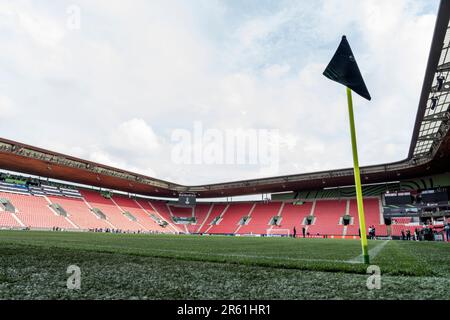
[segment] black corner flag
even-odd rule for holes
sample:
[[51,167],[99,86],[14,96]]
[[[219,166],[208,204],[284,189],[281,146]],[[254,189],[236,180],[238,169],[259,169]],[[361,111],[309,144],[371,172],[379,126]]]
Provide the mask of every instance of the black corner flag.
[[350,131],[354,166],[354,176],[357,199],[358,213],[361,236],[362,255],[365,265],[370,263],[368,245],[366,231],[363,198],[358,156],[356,133],[353,108],[352,95],[352,90],[366,99],[371,100],[371,97],[367,89],[351,49],[345,36],[343,36],[340,44],[332,59],[323,73],[326,77],[330,79],[346,86],[349,116]]
[[323,73],[323,75],[332,80],[344,85],[352,90],[356,93],[368,100],[372,99],[365,84],[351,49],[345,35],[343,36],[338,48],[332,59]]

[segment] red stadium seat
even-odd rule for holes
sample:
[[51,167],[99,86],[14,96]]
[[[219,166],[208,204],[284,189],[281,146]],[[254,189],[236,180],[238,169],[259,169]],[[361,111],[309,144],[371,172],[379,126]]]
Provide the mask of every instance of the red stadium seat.
[[93,191],[82,190],[81,193],[86,200],[92,207],[100,209],[106,216],[108,221],[114,229],[119,229],[123,231],[131,231],[146,230],[138,221],[132,221],[126,217],[117,205],[110,199],[105,198],[97,192]]
[[282,210],[281,215],[281,221],[279,226],[275,226],[271,229],[289,229],[292,234],[295,225],[298,234],[301,234],[302,224],[304,218],[310,214],[312,206],[312,202],[306,202],[301,205],[295,205],[291,203],[285,203]]
[[346,200],[317,200],[313,214],[315,218],[313,224],[309,226],[308,231],[311,235],[315,235],[318,233],[321,235],[328,235],[343,236],[343,225],[339,223],[341,217],[345,215],[347,202]]
[[208,218],[207,216],[202,224],[204,225],[200,224],[196,232],[199,233],[204,233],[208,232],[209,229],[212,228],[211,223],[214,219],[222,214],[227,207],[227,205],[226,204],[218,203],[214,203]]
[[[35,228],[50,229],[54,227],[65,229],[76,229],[66,218],[57,214],[50,209],[49,204],[45,198],[36,196],[12,193],[8,193],[0,192],[0,197],[8,199],[16,208],[16,212],[15,214],[20,221],[27,227]],[[10,222],[14,223],[11,219]]]
[[[366,227],[366,235],[368,232],[368,228],[374,225],[377,236],[387,236],[387,229],[382,217],[382,213],[380,207],[380,198],[365,198],[363,202],[364,204],[365,221]],[[357,201],[353,198],[350,202],[349,213],[353,220],[353,224],[347,226],[347,230],[346,235],[359,235],[359,219],[357,205]]]
[[126,196],[117,195],[113,197],[115,202],[123,211],[129,211],[137,220],[140,225],[145,228],[146,231],[167,232],[167,230],[161,226],[155,221],[154,221],[146,211],[146,210],[139,205],[136,200],[125,197]]
[[239,234],[266,234],[271,225],[269,225],[270,220],[275,216],[277,216],[281,207],[282,203],[280,202],[272,202],[268,203],[257,203],[255,207],[251,213],[251,218],[248,224],[241,227],[237,232]]
[[253,203],[232,203],[228,208],[223,214],[222,218],[217,225],[212,226],[208,233],[213,234],[234,234],[236,230],[237,230],[239,226],[239,222],[243,217],[248,215],[253,206]]

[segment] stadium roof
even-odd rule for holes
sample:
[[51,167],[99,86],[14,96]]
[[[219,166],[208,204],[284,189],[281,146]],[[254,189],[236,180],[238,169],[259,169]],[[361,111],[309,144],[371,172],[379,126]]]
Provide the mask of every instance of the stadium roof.
[[[353,169],[351,168],[310,173],[196,186],[184,186],[62,154],[13,141],[0,138],[0,168],[30,174],[127,192],[160,197],[174,197],[183,192],[193,192],[199,197],[220,197],[262,193],[296,191],[334,187],[353,184]],[[441,1],[436,23],[429,57],[419,102],[419,105],[408,157],[398,162],[362,167],[361,174],[363,184],[395,181],[448,171],[450,160],[450,112],[449,108],[450,98],[450,82],[448,76],[450,72],[450,1]],[[439,76],[442,80],[442,85],[438,81]]]

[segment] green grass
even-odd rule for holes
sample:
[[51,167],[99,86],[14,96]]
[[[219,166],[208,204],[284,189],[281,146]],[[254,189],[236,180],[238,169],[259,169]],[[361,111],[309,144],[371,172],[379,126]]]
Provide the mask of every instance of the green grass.
[[[216,299],[411,299],[450,299],[450,245],[442,243],[389,241],[371,263],[379,266],[382,273],[382,289],[369,291],[366,286],[367,277],[365,264],[349,262],[360,254],[360,242],[355,240],[267,238],[204,236],[130,235],[83,233],[0,231],[0,299]],[[82,290],[70,290],[66,289],[67,267],[74,264],[81,268]],[[369,250],[379,245],[382,241],[370,241]]]

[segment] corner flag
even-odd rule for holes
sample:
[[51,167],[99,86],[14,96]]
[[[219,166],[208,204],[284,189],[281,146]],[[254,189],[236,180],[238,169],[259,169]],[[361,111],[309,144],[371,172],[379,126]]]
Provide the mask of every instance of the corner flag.
[[371,101],[371,97],[368,91],[361,74],[350,46],[345,36],[343,36],[340,44],[332,59],[323,73],[323,75],[332,80],[344,85],[366,99]]
[[330,79],[346,86],[347,88],[347,95],[349,116],[354,168],[354,175],[357,200],[358,212],[361,234],[362,255],[364,259],[364,263],[369,264],[369,257],[365,221],[362,190],[361,183],[357,148],[356,133],[354,120],[352,96],[351,90],[368,100],[372,100],[361,74],[349,44],[345,36],[343,36],[340,44],[332,59],[323,73],[323,75]]

